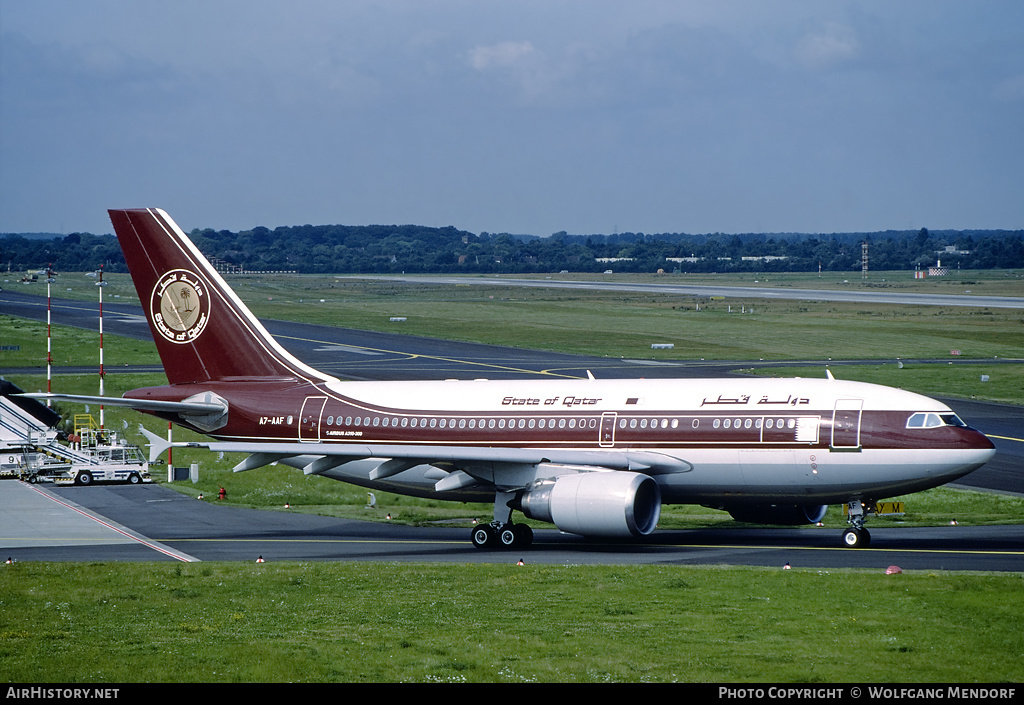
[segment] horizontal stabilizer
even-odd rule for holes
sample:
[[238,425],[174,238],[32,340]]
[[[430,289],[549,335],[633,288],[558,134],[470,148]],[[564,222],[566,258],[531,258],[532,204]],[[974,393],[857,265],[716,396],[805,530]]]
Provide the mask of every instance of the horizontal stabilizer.
[[22,396],[35,399],[126,407],[139,410],[187,414],[205,414],[222,413],[226,410],[226,406],[223,402],[213,401],[182,401],[178,402],[166,401],[133,399],[120,397],[110,397],[49,393],[26,393],[17,396]]
[[149,462],[153,463],[161,454],[174,445],[172,442],[148,430],[140,425],[138,430],[148,439],[150,449]]

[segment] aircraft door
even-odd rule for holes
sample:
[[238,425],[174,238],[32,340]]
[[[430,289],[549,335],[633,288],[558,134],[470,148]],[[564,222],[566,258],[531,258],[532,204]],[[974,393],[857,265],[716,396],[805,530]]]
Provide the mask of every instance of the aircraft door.
[[617,412],[607,412],[602,415],[600,423],[600,428],[599,445],[602,447],[610,447],[614,445],[615,428],[617,416]]
[[298,439],[302,442],[318,442],[320,438],[320,429],[322,413],[327,401],[327,396],[312,396],[305,399],[299,416]]
[[838,399],[835,404],[832,427],[831,449],[841,451],[857,451],[861,450],[860,437],[860,429],[863,400],[857,399]]

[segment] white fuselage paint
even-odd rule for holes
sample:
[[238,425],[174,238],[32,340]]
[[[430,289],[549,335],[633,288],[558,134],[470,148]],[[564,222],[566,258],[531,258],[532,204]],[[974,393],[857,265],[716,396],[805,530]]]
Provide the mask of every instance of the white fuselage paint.
[[[437,444],[448,446],[465,443],[490,447],[523,447],[526,437],[534,448],[578,448],[589,439],[588,449],[607,453],[638,450],[684,461],[690,471],[651,473],[660,485],[665,503],[704,503],[763,500],[829,504],[857,497],[882,498],[933,487],[970,472],[988,460],[993,451],[968,448],[928,448],[926,432],[915,447],[861,448],[855,432],[847,443],[832,443],[833,414],[852,407],[867,417],[873,412],[921,412],[952,413],[946,405],[927,397],[889,387],[831,379],[767,379],[751,377],[722,379],[343,382],[326,385],[333,394],[371,415],[394,418],[390,433],[376,426],[372,432],[376,443],[402,444],[402,419],[445,420],[445,427],[433,426]],[[439,496],[433,489],[439,472],[430,466],[416,466],[384,481],[371,481],[368,474],[381,460],[352,461],[323,474],[372,488]],[[372,430],[337,419],[327,423],[328,403],[318,424],[321,440],[357,440]],[[804,435],[788,430],[785,441],[771,438],[767,423],[794,419]],[[442,494],[449,498],[481,499],[490,496],[473,487]],[[563,472],[556,463],[537,466],[533,480],[552,477]],[[468,418],[485,430],[449,428],[450,421]],[[543,420],[552,426],[547,438],[527,422]],[[599,436],[603,422],[614,434],[606,443]],[[518,419],[526,421],[528,435],[518,428]],[[568,432],[569,422],[578,430]]]

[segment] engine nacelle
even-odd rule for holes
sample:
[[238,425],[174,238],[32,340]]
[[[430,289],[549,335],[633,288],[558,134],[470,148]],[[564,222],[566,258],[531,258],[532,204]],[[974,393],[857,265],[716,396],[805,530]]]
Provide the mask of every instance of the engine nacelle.
[[776,504],[753,504],[749,505],[734,505],[725,508],[735,520],[744,522],[779,525],[791,525],[816,524],[822,520],[827,510],[827,505]]
[[654,530],[660,517],[661,501],[660,490],[655,480],[646,475],[621,471],[585,472],[563,475],[549,481],[543,481],[525,491],[520,499],[519,508],[527,517],[552,523],[564,532],[588,536],[623,537],[648,535]]

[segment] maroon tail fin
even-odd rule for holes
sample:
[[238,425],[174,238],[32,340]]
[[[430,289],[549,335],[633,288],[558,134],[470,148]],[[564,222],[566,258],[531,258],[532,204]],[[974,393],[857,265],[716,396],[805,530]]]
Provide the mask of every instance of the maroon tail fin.
[[292,377],[317,382],[333,379],[303,364],[283,349],[264,328],[195,246],[167,214],[159,209],[109,210],[110,216],[169,380],[171,384],[197,383],[213,380]]

